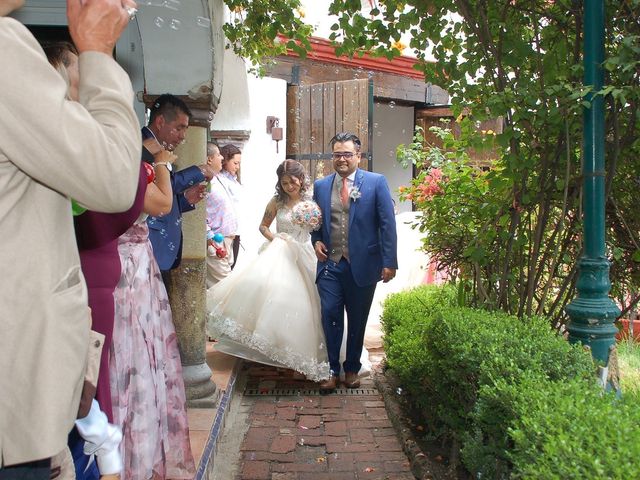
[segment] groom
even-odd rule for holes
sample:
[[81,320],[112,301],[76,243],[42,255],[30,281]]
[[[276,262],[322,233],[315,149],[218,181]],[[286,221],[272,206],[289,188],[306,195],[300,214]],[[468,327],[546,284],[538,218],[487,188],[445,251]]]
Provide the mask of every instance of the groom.
[[377,282],[381,280],[386,283],[395,277],[397,266],[397,241],[393,202],[386,180],[382,175],[358,169],[361,156],[361,141],[356,135],[349,133],[337,133],[331,141],[334,173],[314,183],[314,199],[322,211],[323,222],[320,230],[312,233],[312,241],[318,261],[317,266],[316,282],[321,302],[322,322],[327,344],[328,356],[332,375],[330,379],[320,384],[320,390],[332,390],[336,388],[341,368],[339,358],[344,329],[344,311],[346,307],[348,323],[346,359],[343,365],[345,374],[344,385],[348,388],[356,388],[360,386],[358,378],[366,324]]

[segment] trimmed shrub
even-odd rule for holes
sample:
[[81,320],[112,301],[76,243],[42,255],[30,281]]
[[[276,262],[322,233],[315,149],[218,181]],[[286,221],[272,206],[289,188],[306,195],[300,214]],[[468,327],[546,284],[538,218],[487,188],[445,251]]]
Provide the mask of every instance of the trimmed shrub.
[[524,374],[536,376],[540,381],[572,379],[576,377],[589,378],[593,370],[592,358],[579,347],[570,344],[552,330],[547,320],[541,318],[521,319],[499,312],[458,308],[444,311],[425,331],[429,382],[431,399],[437,406],[435,416],[446,425],[453,437],[463,445],[462,456],[465,466],[472,472],[480,473],[486,478],[500,478],[502,471],[507,471],[508,467],[503,460],[509,447],[507,429],[513,416],[509,398],[491,396],[491,390],[497,383],[517,384]]
[[[457,307],[455,290],[438,294],[438,286],[401,293],[384,305],[385,346],[388,366],[396,372],[414,403],[424,411],[433,433],[442,432],[457,445],[461,445],[462,461],[469,471],[479,478],[494,479],[550,479],[582,478],[587,480],[605,478],[618,479],[635,478],[640,470],[640,426],[639,393],[628,393],[621,401],[601,391],[593,376],[594,366],[590,354],[579,346],[570,344],[551,329],[548,320],[541,318],[520,319],[503,313]],[[413,295],[422,295],[418,301]]]
[[513,417],[512,397],[493,395],[492,388],[499,383],[517,384],[524,374],[535,375],[541,382],[570,379],[576,377],[589,378],[593,368],[591,357],[578,347],[571,345],[552,331],[547,320],[540,318],[522,320],[508,314],[454,306],[457,302],[455,289],[429,286],[403,293],[389,299],[385,304],[383,319],[387,364],[397,374],[416,406],[424,411],[434,431],[444,430],[458,445],[462,445],[462,459],[468,469],[487,478],[500,478],[503,472],[508,472],[510,463],[507,457],[510,442],[507,430]]
[[462,455],[465,465],[472,471],[480,473],[486,478],[503,478],[504,473],[510,469],[506,454],[511,447],[507,429],[514,417],[514,397],[507,395],[500,388],[505,385],[513,385],[517,389],[524,378],[542,390],[548,382],[581,379],[590,384],[595,382],[593,377],[594,367],[591,356],[579,346],[570,344],[551,330],[548,321],[542,318],[519,320],[511,318],[512,331],[499,338],[493,338],[497,343],[486,347],[486,356],[481,365],[480,371],[478,395],[470,417],[473,428],[465,435]]
[[447,285],[443,286],[425,285],[411,290],[390,295],[385,301],[381,320],[384,333],[383,339],[387,366],[394,371],[407,391],[412,394],[416,405],[423,406],[424,396],[424,384],[426,370],[425,329],[437,313],[444,308],[450,308],[457,302],[455,287]]
[[569,382],[547,382],[542,385],[535,380],[527,379],[518,388],[506,387],[517,400],[513,404],[515,408],[509,435],[513,442],[513,447],[509,455],[513,465],[512,478],[532,480],[566,479],[597,480],[605,479],[626,480],[639,477],[640,472],[640,396],[636,393],[623,395],[622,399],[616,399],[613,394],[605,394],[595,383],[576,380]]
[[383,312],[381,318],[381,322],[385,335],[390,335],[398,324],[404,325],[417,323],[421,323],[428,319],[432,318],[436,311],[443,307],[451,307],[457,305],[457,292],[453,285],[423,285],[413,289],[396,293],[388,296],[383,303]]

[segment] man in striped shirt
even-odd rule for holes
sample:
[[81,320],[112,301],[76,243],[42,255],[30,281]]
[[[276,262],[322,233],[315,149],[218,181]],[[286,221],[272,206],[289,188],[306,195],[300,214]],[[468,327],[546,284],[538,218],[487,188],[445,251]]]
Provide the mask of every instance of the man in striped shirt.
[[[210,142],[207,145],[207,163],[213,168],[216,173],[210,183],[210,190],[206,198],[206,210],[207,214],[206,225],[208,242],[207,265],[207,288],[216,284],[230,273],[234,258],[233,251],[233,240],[237,233],[238,225],[236,208],[226,179],[220,172],[222,168],[222,156],[216,143]],[[211,239],[217,232],[224,237],[224,248],[228,254],[223,258],[216,256],[215,248]]]

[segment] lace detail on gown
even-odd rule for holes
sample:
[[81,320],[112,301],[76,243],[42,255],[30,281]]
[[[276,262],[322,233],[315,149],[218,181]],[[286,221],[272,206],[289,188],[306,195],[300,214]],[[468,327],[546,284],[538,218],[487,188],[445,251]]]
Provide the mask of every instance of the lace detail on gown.
[[276,226],[278,233],[274,240],[265,244],[256,260],[240,269],[209,289],[207,297],[208,309],[208,334],[218,339],[217,350],[261,363],[290,368],[303,373],[309,380],[322,381],[331,375],[320,317],[320,304],[315,282],[315,258],[308,231],[292,222],[290,209],[281,205],[276,214]]
[[278,209],[276,215],[276,229],[278,233],[284,233],[289,235],[297,242],[308,245],[313,254],[313,251],[311,246],[310,233],[306,229],[299,225],[294,224],[292,220],[292,209],[283,206]]

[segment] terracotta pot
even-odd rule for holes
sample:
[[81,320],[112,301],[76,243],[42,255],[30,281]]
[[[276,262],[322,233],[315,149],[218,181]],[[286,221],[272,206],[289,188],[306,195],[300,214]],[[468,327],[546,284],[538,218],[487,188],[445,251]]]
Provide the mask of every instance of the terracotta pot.
[[[615,338],[619,341],[628,338],[630,335],[630,319],[620,319],[615,323],[619,327],[619,331]],[[633,330],[633,337],[635,341],[640,341],[640,320],[632,320]]]

